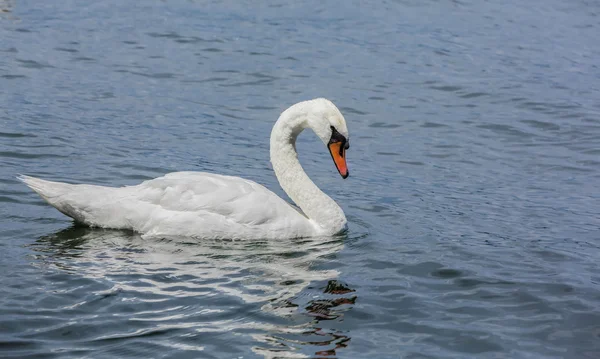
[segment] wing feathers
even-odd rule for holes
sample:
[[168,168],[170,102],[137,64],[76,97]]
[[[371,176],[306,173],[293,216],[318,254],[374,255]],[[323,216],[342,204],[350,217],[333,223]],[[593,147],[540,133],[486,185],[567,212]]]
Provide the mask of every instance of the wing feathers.
[[291,231],[309,235],[316,230],[310,221],[286,202],[260,184],[240,178],[199,172],[177,172],[133,186],[116,188],[86,185],[76,185],[47,181],[25,176],[19,178],[58,210],[80,222],[90,225],[111,228],[131,229],[145,234],[162,235],[182,235],[207,238],[266,238],[272,236],[281,236],[281,231]]

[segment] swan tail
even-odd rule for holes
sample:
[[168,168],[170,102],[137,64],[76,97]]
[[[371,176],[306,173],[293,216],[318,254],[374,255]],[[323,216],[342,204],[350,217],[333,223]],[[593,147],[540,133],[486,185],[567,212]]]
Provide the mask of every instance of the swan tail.
[[67,199],[68,195],[76,191],[77,185],[44,180],[26,175],[20,175],[17,178],[42,197],[45,201],[64,214],[72,218],[78,222],[86,223],[84,211],[76,206]]
[[24,183],[30,188],[37,193],[45,200],[51,204],[53,198],[58,197],[67,193],[70,192],[72,185],[64,183],[44,180],[29,176],[21,175],[17,177],[20,181]]

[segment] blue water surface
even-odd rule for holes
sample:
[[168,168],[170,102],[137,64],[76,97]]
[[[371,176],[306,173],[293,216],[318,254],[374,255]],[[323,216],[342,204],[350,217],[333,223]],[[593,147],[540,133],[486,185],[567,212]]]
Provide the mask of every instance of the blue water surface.
[[[0,358],[600,358],[600,5],[593,1],[467,1],[193,1],[51,1],[1,0],[0,11]],[[342,206],[349,220],[349,233],[334,238],[279,241],[204,241],[179,238],[145,240],[135,233],[78,227],[14,178],[21,173],[53,180],[116,186],[133,184],[174,171],[207,171],[250,178],[284,196],[270,168],[268,142],[271,127],[281,112],[295,102],[322,96],[335,102],[347,118],[352,145],[347,155],[351,176],[345,181],[338,176],[324,145],[311,133],[301,135],[298,145],[300,160],[312,179]]]

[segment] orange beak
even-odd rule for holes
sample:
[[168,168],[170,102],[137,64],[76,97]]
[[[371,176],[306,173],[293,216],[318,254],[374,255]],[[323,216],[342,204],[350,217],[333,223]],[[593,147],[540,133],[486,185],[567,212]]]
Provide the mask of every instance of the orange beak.
[[338,171],[344,179],[348,177],[349,173],[345,157],[345,153],[346,149],[343,142],[333,142],[328,144],[328,148]]

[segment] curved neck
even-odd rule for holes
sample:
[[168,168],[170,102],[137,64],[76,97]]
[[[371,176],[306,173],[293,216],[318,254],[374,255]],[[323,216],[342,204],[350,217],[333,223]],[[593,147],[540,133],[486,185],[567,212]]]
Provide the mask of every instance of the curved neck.
[[308,126],[306,113],[293,106],[282,113],[272,130],[270,141],[270,156],[274,171],[281,186],[290,198],[301,208],[305,215],[317,225],[324,234],[335,234],[344,229],[347,221],[343,212],[336,202],[319,189],[306,174],[298,160],[295,144],[297,136]]

